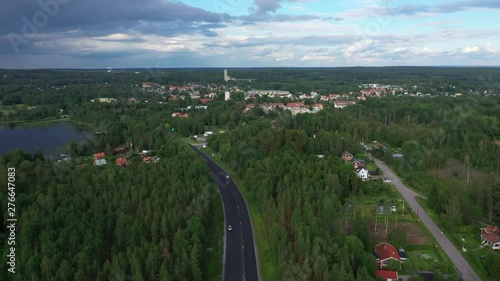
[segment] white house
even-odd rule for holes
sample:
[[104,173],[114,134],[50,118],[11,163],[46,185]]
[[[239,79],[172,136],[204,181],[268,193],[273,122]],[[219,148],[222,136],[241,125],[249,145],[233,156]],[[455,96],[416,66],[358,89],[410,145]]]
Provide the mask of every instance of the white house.
[[356,170],[357,175],[361,180],[366,181],[370,179],[369,174],[368,170],[367,170],[363,168]]

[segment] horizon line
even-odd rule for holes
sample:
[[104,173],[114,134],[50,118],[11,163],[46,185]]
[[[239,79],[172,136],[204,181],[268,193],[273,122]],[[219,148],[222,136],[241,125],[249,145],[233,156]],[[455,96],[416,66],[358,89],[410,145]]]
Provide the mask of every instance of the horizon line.
[[[364,66],[360,65],[358,66],[285,66],[252,66],[244,67],[246,66],[231,67],[227,66],[205,67],[201,66],[197,67],[182,66],[176,67],[131,67],[115,68],[111,67],[111,72],[122,70],[156,69],[268,69],[272,68],[279,69],[283,69],[287,68],[291,69],[295,68],[299,69],[316,69],[320,68],[324,69],[347,68],[404,68],[402,67],[411,68],[416,68],[420,67],[431,68],[500,68],[500,65],[496,66],[490,65],[396,65],[374,66]],[[0,68],[0,70],[6,70],[11,71],[16,70],[20,71],[39,70],[104,70],[108,71],[110,67],[102,68],[63,68],[53,67],[51,68]]]

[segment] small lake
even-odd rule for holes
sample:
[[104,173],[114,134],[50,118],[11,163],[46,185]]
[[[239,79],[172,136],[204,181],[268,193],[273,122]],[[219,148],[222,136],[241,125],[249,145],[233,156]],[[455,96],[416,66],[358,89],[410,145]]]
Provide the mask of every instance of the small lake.
[[68,122],[61,122],[45,127],[38,127],[30,128],[16,127],[14,128],[0,127],[0,154],[3,154],[13,149],[21,149],[27,152],[34,153],[39,147],[46,155],[64,152],[65,146],[72,141],[80,142],[86,139],[92,134],[79,131]]

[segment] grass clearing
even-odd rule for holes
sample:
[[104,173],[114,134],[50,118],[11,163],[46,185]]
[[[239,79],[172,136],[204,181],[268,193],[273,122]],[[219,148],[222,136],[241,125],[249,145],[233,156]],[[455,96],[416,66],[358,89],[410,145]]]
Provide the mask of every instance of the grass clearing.
[[[481,256],[487,254],[491,249],[480,248],[479,229],[477,231],[477,236],[473,235],[474,231],[470,226],[466,226],[454,233],[444,232],[445,234],[460,252],[476,272],[482,280],[487,280],[487,272],[482,261]],[[429,207],[428,200],[417,196],[417,200],[440,229],[445,230],[441,223],[441,219],[437,213]],[[464,247],[467,251],[465,252],[461,251]]]
[[[410,209],[394,186],[385,184],[384,187],[376,187],[370,195],[366,193],[351,200],[354,207],[353,216],[363,216],[368,219],[370,229],[374,243],[388,242],[388,234],[394,233],[398,229],[404,233],[404,238],[407,242],[406,250],[408,257],[408,261],[403,264],[400,274],[414,275],[417,270],[438,270],[443,273],[448,274],[454,274],[454,269],[452,263],[440,247],[436,247],[437,243],[433,237],[423,224],[417,220],[416,214],[410,211]],[[386,201],[386,206],[390,206],[393,201],[396,207],[396,212],[392,212],[388,214],[387,234],[386,232],[385,215],[382,214],[375,217],[375,208],[379,205],[381,200]],[[420,255],[432,257],[431,259],[420,258]],[[375,231],[375,218],[377,218],[377,231]],[[397,247],[401,245],[393,245]]]
[[194,139],[191,137],[184,137],[186,138],[181,138],[181,140],[187,143],[192,144],[201,144],[206,142],[204,141],[198,141]]

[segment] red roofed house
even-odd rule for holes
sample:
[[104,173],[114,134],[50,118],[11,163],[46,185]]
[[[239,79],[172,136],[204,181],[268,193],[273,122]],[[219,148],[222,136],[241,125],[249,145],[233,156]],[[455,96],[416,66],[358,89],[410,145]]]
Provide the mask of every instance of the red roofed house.
[[341,97],[341,95],[339,94],[331,94],[328,96],[330,100],[335,100]]
[[95,153],[94,156],[94,160],[98,160],[103,158],[105,157],[105,153],[103,152],[98,152],[100,153]]
[[290,109],[291,108],[301,108],[305,106],[304,103],[305,102],[298,102],[294,103],[288,103],[286,106],[286,108]]
[[376,270],[375,272],[375,276],[380,278],[386,281],[397,281],[399,276],[397,271],[381,270]]
[[353,101],[335,101],[334,104],[334,108],[340,108],[342,109],[346,107],[347,106],[351,105],[355,105],[357,103]]
[[113,149],[112,154],[115,155],[125,153],[128,149],[128,147],[126,146],[124,147],[122,147]]
[[212,100],[207,98],[203,98],[201,99],[200,100],[201,104],[206,104]]
[[255,107],[255,104],[247,104],[243,112],[245,112],[245,113],[249,111]]
[[500,229],[496,226],[490,225],[484,228],[481,228],[481,245],[485,246],[486,245],[487,245],[491,246],[493,250],[500,250]]
[[93,165],[95,166],[99,166],[106,165],[106,160],[104,159],[105,155],[105,153],[104,152],[94,153],[94,160]]
[[126,158],[120,158],[116,159],[116,165],[121,167],[122,166],[128,166],[128,163]]
[[377,264],[378,264],[380,269],[385,269],[388,265],[390,260],[395,260],[401,263],[401,259],[398,250],[393,246],[387,243],[382,243],[375,246],[375,251]]
[[171,116],[173,117],[186,118],[188,117],[188,114],[187,113],[183,114],[179,112],[173,112]]
[[344,151],[342,155],[342,159],[345,161],[348,161],[349,162],[353,160],[353,155],[348,152],[349,151]]
[[144,163],[153,163],[155,162],[152,156],[145,156],[142,158]]

